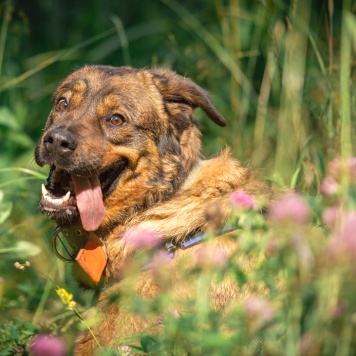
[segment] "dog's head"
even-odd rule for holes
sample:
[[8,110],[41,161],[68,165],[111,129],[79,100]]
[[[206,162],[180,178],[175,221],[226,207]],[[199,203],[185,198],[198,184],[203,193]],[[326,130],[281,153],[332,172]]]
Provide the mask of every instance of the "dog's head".
[[177,191],[198,160],[200,149],[200,133],[192,116],[195,108],[200,107],[217,125],[224,126],[226,121],[216,110],[206,92],[189,79],[167,70],[139,70],[128,67],[86,66],[73,72],[62,82],[54,95],[52,107],[43,135],[36,147],[35,154],[36,162],[41,166],[47,164],[51,167],[40,205],[40,210],[61,224],[69,224],[80,217],[85,230],[96,230],[100,225],[108,226],[122,221],[138,210],[143,209],[160,200],[167,198]]

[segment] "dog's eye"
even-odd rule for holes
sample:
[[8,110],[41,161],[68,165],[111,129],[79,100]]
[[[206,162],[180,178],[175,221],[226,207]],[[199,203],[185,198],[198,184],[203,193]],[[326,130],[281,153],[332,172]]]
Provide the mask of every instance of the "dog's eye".
[[119,114],[113,114],[108,120],[109,123],[115,126],[122,126],[125,122],[125,120],[123,116]]
[[67,100],[64,98],[60,98],[57,104],[56,105],[56,110],[59,111],[65,111],[63,110],[67,109],[68,105]]

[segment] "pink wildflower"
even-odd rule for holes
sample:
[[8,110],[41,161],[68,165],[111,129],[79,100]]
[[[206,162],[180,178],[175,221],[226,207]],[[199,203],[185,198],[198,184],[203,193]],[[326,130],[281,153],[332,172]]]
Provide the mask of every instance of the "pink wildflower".
[[257,204],[255,198],[247,193],[241,190],[240,190],[231,194],[230,199],[233,205],[233,206],[241,208],[246,210],[251,209],[255,209],[257,208]]
[[356,157],[352,157],[347,160],[346,162],[341,159],[342,158],[337,157],[328,164],[328,174],[337,182],[341,182],[342,176],[344,174],[349,174],[351,181],[351,182],[356,183]]
[[[178,310],[176,309],[174,309],[168,308],[166,313],[175,318],[180,318],[180,314]],[[159,315],[157,319],[157,323],[159,324],[163,324],[165,319],[165,316],[163,315]]]
[[335,319],[342,318],[340,317],[344,316],[347,311],[348,307],[346,302],[342,301],[340,302],[338,302],[331,311],[331,317]]
[[67,347],[63,341],[63,340],[56,336],[47,334],[41,334],[35,336],[32,341],[30,348],[31,352],[31,355],[36,356],[44,356],[42,355],[51,356],[63,356],[67,355]]
[[224,248],[219,248],[206,245],[205,245],[196,250],[195,253],[197,260],[197,262],[200,267],[220,267],[224,266],[226,262],[228,257],[227,253]]
[[178,310],[176,309],[168,309],[168,312],[175,318],[179,318],[180,316],[180,314]]
[[352,182],[356,182],[356,157],[351,157],[349,161],[349,165],[351,180]]
[[154,255],[151,260],[145,267],[152,270],[154,278],[158,284],[163,284],[166,282],[171,281],[171,275],[170,262],[172,261],[173,257],[173,253],[169,253],[168,251],[161,250],[154,254]]
[[308,333],[306,333],[302,335],[299,342],[299,355],[312,355],[317,354],[314,349],[316,345],[316,343],[312,335]]
[[128,352],[132,350],[130,346],[126,345],[121,345],[123,346],[119,346],[119,350],[123,352]]
[[271,204],[269,211],[269,216],[271,220],[278,222],[284,222],[288,221],[298,223],[306,223],[309,217],[310,213],[309,207],[303,198],[296,194],[291,194],[283,196],[283,198]]
[[173,257],[173,253],[169,253],[168,251],[162,250],[163,251],[158,251],[153,257],[151,263],[152,268],[161,268],[171,262]]
[[347,244],[347,245],[352,251],[356,256],[356,212],[354,211],[346,214],[344,218],[344,221],[339,232],[338,234],[337,232],[337,239]]
[[162,240],[159,237],[155,232],[138,228],[129,228],[124,234],[123,238],[126,243],[136,248],[149,248],[147,249],[153,248],[159,244],[160,244]]
[[340,226],[337,226],[334,232],[334,238],[329,245],[327,251],[331,257],[335,257],[338,259],[349,258],[353,259],[356,255],[356,212],[352,211],[347,213],[340,218]]
[[330,195],[334,195],[338,193],[339,189],[339,183],[335,181],[333,177],[329,176],[326,176],[323,181],[320,187],[320,193],[327,196]]
[[340,207],[336,206],[331,206],[333,207],[326,208],[324,212],[323,213],[323,219],[326,225],[331,226],[335,225],[335,224],[338,220],[340,213]]
[[268,301],[257,296],[253,295],[252,294],[245,302],[245,308],[246,314],[249,319],[257,321],[263,324],[267,323],[273,319],[275,315],[275,311],[274,310]]

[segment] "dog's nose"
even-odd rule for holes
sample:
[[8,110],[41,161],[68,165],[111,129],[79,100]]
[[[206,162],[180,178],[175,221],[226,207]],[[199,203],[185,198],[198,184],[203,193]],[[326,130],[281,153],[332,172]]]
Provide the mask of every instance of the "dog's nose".
[[47,151],[53,154],[65,155],[70,153],[74,151],[77,146],[77,141],[73,135],[68,130],[58,129],[53,129],[48,132],[44,137],[43,141]]

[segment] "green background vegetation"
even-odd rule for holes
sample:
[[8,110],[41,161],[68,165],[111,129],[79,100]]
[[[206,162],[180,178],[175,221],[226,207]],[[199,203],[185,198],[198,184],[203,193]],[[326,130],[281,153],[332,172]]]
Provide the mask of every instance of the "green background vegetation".
[[20,322],[15,317],[32,323],[38,327],[63,334],[73,326],[74,321],[55,295],[52,284],[33,268],[22,274],[13,268],[13,262],[30,258],[36,268],[75,294],[75,299],[87,307],[91,298],[90,293],[80,293],[71,279],[66,266],[55,258],[49,246],[54,225],[37,212],[41,184],[48,170],[36,167],[33,157],[34,146],[40,136],[51,105],[51,96],[60,81],[76,67],[87,64],[131,65],[135,67],[168,67],[193,79],[211,94],[216,105],[228,122],[227,128],[218,128],[197,109],[196,117],[203,134],[204,154],[208,156],[218,152],[227,145],[231,147],[233,154],[245,164],[258,168],[262,174],[280,186],[292,187],[309,194],[316,194],[321,180],[326,172],[327,162],[337,156],[348,157],[354,153],[355,125],[355,64],[356,32],[355,5],[352,1],[282,0],[199,0],[193,1],[147,0],[111,1],[1,0],[0,5],[0,270],[0,324],[11,321],[19,328]]

